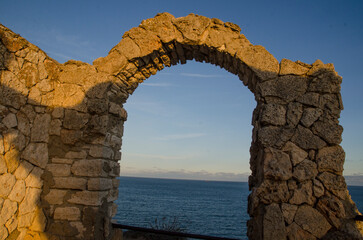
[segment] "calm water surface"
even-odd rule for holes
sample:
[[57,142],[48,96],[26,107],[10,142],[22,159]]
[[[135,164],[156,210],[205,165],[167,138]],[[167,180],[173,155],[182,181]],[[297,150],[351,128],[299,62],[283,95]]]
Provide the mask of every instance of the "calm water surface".
[[[249,194],[247,182],[231,182],[207,181],[160,179],[146,178],[120,177],[119,197],[116,203],[118,206],[118,212],[113,221],[123,224],[144,227],[149,227],[154,223],[156,218],[160,222],[164,217],[166,222],[176,219],[181,227],[186,229],[186,232],[207,235],[243,239],[247,239],[247,230],[246,223],[249,218],[247,211],[247,197]],[[363,187],[359,186],[349,186],[348,188],[351,195],[361,212],[363,211]]]

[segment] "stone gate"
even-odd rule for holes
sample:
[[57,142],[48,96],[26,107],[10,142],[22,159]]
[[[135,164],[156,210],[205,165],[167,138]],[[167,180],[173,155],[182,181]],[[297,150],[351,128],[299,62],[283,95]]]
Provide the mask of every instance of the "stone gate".
[[164,13],[142,22],[139,27],[133,28],[124,34],[121,42],[112,49],[106,57],[97,59],[91,64],[70,60],[62,65],[50,58],[40,49],[5,27],[0,25],[0,132],[0,240],[7,239],[112,239],[114,231],[111,226],[111,219],[116,212],[115,203],[119,181],[115,178],[119,175],[123,129],[127,116],[123,105],[139,84],[163,68],[193,60],[214,64],[238,76],[244,85],[254,94],[257,107],[251,114],[253,127],[250,164],[252,174],[249,179],[250,195],[248,201],[248,238],[254,239],[329,239],[334,235],[340,239],[361,239],[362,226],[352,218],[359,214],[351,199],[342,173],[345,154],[340,145],[342,130],[338,120],[343,107],[340,92],[341,77],[336,73],[332,64],[324,64],[319,60],[310,65],[299,61],[295,62],[285,59],[279,62],[261,46],[253,45],[240,33],[241,29],[235,24],[192,14],[180,18]]

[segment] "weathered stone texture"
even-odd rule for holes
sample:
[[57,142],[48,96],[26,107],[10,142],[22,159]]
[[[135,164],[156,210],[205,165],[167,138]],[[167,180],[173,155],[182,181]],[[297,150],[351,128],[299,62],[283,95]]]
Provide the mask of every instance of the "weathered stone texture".
[[120,165],[123,125],[128,117],[123,105],[140,83],[164,68],[191,60],[217,65],[234,74],[251,90],[257,102],[252,121],[253,131],[250,161],[252,172],[249,182],[251,190],[248,209],[250,216],[248,235],[252,239],[320,239],[327,233],[327,237],[344,232],[349,236],[359,236],[359,226],[351,220],[358,212],[350,200],[342,173],[345,155],[340,145],[342,130],[338,120],[343,106],[340,93],[341,77],[337,75],[332,64],[324,64],[319,60],[312,64],[282,59],[280,63],[263,47],[251,44],[241,32],[240,27],[234,24],[193,14],[177,18],[165,12],[150,19],[144,20],[139,27],[134,28],[124,34],[122,40],[104,57],[96,59],[92,65],[73,60],[60,64],[50,58],[38,48],[0,24],[0,238],[19,239],[108,239],[112,234],[110,219],[115,213],[115,201],[118,196]]

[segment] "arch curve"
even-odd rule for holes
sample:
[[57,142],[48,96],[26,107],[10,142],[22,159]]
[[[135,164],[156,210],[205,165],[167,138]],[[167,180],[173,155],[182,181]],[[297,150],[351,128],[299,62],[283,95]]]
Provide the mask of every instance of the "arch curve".
[[144,21],[124,34],[122,40],[104,57],[96,59],[92,65],[73,60],[61,64],[50,58],[41,50],[0,24],[0,130],[0,205],[1,209],[0,230],[1,238],[18,236],[32,238],[47,237],[51,239],[111,239],[114,233],[110,221],[115,212],[114,202],[117,198],[120,152],[122,143],[123,125],[128,117],[123,105],[140,83],[164,68],[193,59],[200,62],[215,64],[238,76],[254,95],[257,105],[252,114],[253,131],[252,136],[250,166],[252,173],[249,179],[251,193],[249,197],[248,212],[251,218],[248,223],[248,238],[253,239],[320,239],[343,235],[358,239],[362,237],[362,227],[353,219],[359,213],[349,196],[343,175],[344,151],[340,145],[342,128],[339,124],[340,113],[343,108],[340,92],[341,77],[336,73],[332,64],[324,64],[319,60],[310,64],[283,59],[280,63],[261,46],[254,46],[240,33],[241,29],[235,24],[192,14],[177,19],[166,12]]

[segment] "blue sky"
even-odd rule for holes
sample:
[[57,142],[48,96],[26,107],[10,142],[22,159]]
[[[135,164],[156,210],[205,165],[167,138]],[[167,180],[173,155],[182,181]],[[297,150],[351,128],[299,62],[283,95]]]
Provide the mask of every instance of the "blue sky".
[[[143,19],[151,18],[160,12],[168,12],[177,17],[185,16],[190,13],[213,17],[238,24],[242,29],[242,33],[254,44],[263,46],[279,60],[283,58],[311,63],[320,58],[325,63],[334,63],[336,70],[343,78],[342,93],[345,109],[341,115],[341,124],[344,128],[342,145],[346,152],[345,175],[363,175],[363,93],[363,83],[361,77],[363,49],[363,1],[357,1],[189,1],[71,1],[67,0],[59,1],[40,0],[34,1],[0,0],[0,22],[42,49],[53,58],[62,63],[70,59],[75,59],[90,63],[96,58],[107,55],[108,51],[120,41],[124,32],[139,25]],[[229,180],[244,179],[249,173],[249,148],[251,140],[251,117],[255,102],[253,96],[237,77],[213,65],[191,62],[184,65],[178,65],[164,70],[146,80],[129,99],[125,106],[129,114],[125,127],[123,142],[122,174],[127,175]]]

